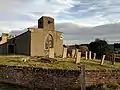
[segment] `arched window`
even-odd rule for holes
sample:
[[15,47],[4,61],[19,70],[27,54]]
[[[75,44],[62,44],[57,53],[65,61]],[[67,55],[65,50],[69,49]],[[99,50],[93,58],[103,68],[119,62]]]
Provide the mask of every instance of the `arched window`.
[[45,42],[45,49],[53,48],[53,40],[54,42],[52,35],[49,34],[46,39]]

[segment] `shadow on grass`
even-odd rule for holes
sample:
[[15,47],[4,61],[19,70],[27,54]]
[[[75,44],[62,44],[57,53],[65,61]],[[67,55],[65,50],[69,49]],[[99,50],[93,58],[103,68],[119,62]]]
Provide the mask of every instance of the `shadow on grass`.
[[10,60],[6,62],[14,62],[21,63],[23,61],[17,60]]

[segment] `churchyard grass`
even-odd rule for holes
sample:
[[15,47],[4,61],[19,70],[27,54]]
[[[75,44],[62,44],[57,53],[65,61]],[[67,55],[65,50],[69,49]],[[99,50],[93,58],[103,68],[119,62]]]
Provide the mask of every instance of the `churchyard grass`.
[[116,62],[115,65],[112,65],[110,61],[105,60],[105,61],[103,65],[100,65],[101,60],[86,60],[82,59],[80,63],[80,64],[75,64],[75,59],[69,58],[65,59],[61,58],[55,58],[55,60],[51,62],[47,62],[41,61],[41,59],[40,58],[36,58],[32,57],[32,58],[26,56],[16,55],[12,55],[4,56],[6,55],[1,55],[0,58],[0,65],[16,66],[20,66],[33,67],[37,67],[49,69],[60,69],[75,70],[79,70],[78,66],[82,65],[81,64],[85,64],[86,66],[86,70],[94,70],[109,69],[120,69],[120,62]]

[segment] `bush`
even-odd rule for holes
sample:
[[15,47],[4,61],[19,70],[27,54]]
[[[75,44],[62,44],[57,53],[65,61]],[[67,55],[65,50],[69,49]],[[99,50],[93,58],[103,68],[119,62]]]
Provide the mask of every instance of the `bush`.
[[101,55],[106,55],[107,53],[108,51],[109,53],[109,47],[108,43],[104,40],[96,39],[95,41],[90,43],[89,46],[89,50],[93,52],[91,53],[96,53],[97,54],[97,58],[101,58],[103,56]]

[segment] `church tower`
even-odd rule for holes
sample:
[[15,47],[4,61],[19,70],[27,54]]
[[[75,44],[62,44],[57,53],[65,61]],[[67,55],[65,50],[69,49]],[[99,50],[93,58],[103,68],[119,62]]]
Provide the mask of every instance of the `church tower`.
[[54,24],[54,19],[50,17],[46,16],[42,16],[38,21],[38,28],[41,28],[45,30],[55,31]]

